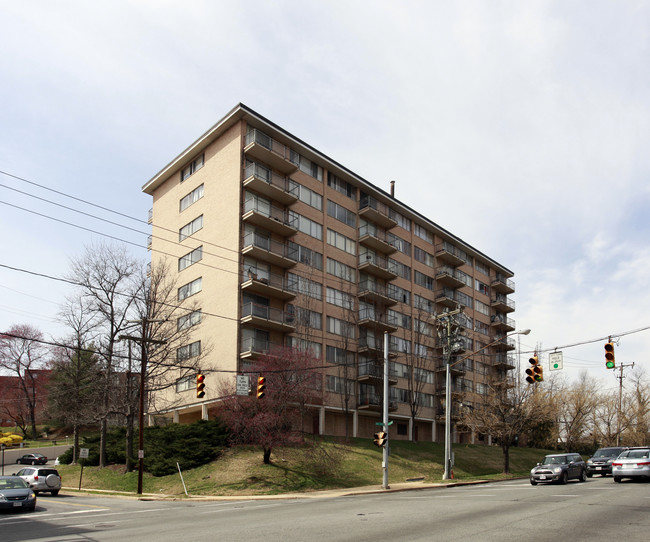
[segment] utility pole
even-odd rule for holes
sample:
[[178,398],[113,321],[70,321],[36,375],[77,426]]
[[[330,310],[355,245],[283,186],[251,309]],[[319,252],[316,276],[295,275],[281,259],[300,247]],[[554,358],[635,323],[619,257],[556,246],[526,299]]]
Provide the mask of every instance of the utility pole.
[[616,445],[620,447],[621,425],[622,397],[623,385],[623,380],[624,378],[623,373],[623,369],[626,367],[634,368],[634,362],[630,364],[620,364],[619,369],[620,375],[618,376],[615,375],[615,378],[619,379],[619,395],[618,406],[617,419],[618,417],[617,426],[617,434]]
[[[388,414],[389,410],[389,336],[388,332],[384,332],[384,359],[383,382],[383,415],[382,419],[383,425],[383,429],[388,436],[389,426]],[[388,438],[384,447],[383,446],[382,466],[383,476],[382,489],[389,489],[388,480],[388,460],[389,454],[390,438]]]
[[160,340],[152,339],[147,337],[147,330],[148,324],[163,322],[163,320],[152,320],[144,317],[140,320],[128,321],[128,323],[141,323],[141,336],[137,337],[126,335],[121,335],[120,339],[134,340],[140,342],[141,350],[141,360],[139,390],[139,438],[138,461],[138,486],[137,493],[142,495],[143,489],[144,438],[143,432],[144,422],[144,406],[145,384],[145,378],[147,367],[147,343],[152,344],[165,344],[167,340]]
[[451,466],[452,461],[451,446],[451,413],[452,409],[451,400],[451,367],[452,345],[455,344],[458,334],[457,332],[458,328],[455,329],[452,338],[452,316],[462,313],[463,309],[459,305],[456,310],[447,312],[435,316],[436,321],[446,320],[446,328],[442,333],[443,338],[446,334],[446,347],[444,347],[445,373],[445,451],[443,480],[451,479]]

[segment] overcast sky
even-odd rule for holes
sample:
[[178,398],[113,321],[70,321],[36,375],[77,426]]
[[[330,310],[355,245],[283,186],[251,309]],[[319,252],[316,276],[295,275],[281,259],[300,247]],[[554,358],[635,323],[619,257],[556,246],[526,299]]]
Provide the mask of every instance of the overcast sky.
[[[3,235],[1,265],[59,277],[68,271],[69,259],[106,234],[129,241],[134,254],[145,260],[148,225],[94,208],[24,181],[35,183],[145,221],[152,200],[141,192],[142,185],[240,101],[386,191],[395,179],[396,197],[514,272],[517,329],[532,328],[531,334],[520,338],[523,352],[539,348],[546,364],[549,348],[562,347],[566,377],[572,379],[585,370],[609,389],[617,386],[613,373],[604,369],[604,339],[611,335],[617,340],[616,361],[650,369],[650,330],[637,331],[650,326],[650,4],[647,0],[519,1],[336,1],[281,0],[217,1],[64,1],[0,0],[0,223]],[[62,334],[54,319],[68,287],[54,280],[0,266],[0,330],[26,322],[53,336]],[[52,201],[141,230],[137,233],[53,206]],[[96,234],[46,217],[84,226]]]

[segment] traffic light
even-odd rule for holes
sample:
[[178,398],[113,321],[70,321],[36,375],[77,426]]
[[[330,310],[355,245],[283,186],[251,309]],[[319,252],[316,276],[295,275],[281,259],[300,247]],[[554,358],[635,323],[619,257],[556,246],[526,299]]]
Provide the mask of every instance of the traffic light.
[[257,388],[256,397],[258,400],[263,398],[265,397],[266,387],[265,383],[266,381],[265,377],[261,376],[259,376],[257,380]]
[[205,375],[201,373],[200,373],[196,375],[196,394],[197,398],[203,398],[205,395]]
[[614,344],[610,341],[604,345],[605,350],[606,368],[609,369],[615,369],[615,359]]
[[382,447],[386,445],[388,438],[388,434],[384,431],[380,431],[374,434],[374,444],[379,447]]
[[531,365],[525,372],[527,373],[526,381],[530,384],[543,381],[543,369],[539,362],[537,354],[536,354],[528,360]]

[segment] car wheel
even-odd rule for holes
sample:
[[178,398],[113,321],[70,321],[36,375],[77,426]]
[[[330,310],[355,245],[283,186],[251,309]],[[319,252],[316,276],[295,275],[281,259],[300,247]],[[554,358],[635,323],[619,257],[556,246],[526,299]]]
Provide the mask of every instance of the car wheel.
[[593,477],[593,473],[592,473],[588,471],[587,470],[586,474],[588,478],[589,478]]
[[568,480],[568,474],[565,470],[565,472],[563,472],[560,478],[560,483],[563,484],[567,484]]
[[536,486],[538,482],[536,481],[531,479],[530,481],[531,485]]
[[34,465],[32,466],[36,465],[36,460],[32,460],[31,463],[31,465]]
[[59,490],[52,490],[51,493],[52,496],[57,496],[59,494]]
[[586,482],[588,476],[586,471],[584,470],[582,470],[581,474],[580,479],[582,482]]
[[621,482],[621,477],[619,476],[615,476],[613,477],[614,481],[614,482],[619,483]]

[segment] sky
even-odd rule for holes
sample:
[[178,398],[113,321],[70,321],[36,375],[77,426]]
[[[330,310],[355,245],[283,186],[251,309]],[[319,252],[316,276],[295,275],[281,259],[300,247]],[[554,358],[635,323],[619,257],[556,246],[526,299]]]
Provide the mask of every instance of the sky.
[[71,287],[50,277],[63,277],[87,245],[112,239],[126,241],[134,256],[146,261],[147,213],[153,203],[140,187],[240,101],[387,192],[393,179],[397,198],[514,272],[517,329],[533,330],[520,338],[522,369],[534,349],[546,365],[550,349],[564,353],[563,378],[573,380],[585,371],[609,390],[619,386],[614,372],[605,370],[604,345],[610,335],[615,342],[617,364],[625,364],[624,376],[650,368],[650,69],[650,0],[479,1],[140,0],[136,1],[0,0],[0,224],[3,233],[0,260],[0,332],[16,324],[31,324],[51,338],[63,335],[55,317]]

